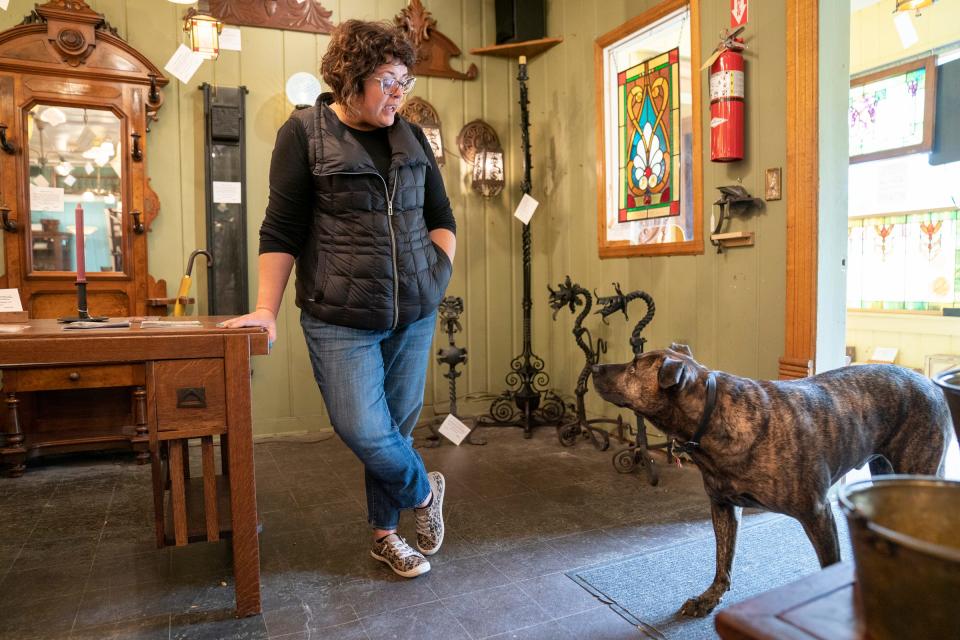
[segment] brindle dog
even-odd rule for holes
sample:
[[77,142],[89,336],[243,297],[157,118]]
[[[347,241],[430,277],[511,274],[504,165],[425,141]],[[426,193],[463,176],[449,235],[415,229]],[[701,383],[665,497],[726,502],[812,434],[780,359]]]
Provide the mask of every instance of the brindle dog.
[[[932,381],[908,369],[892,365],[867,365],[847,367],[795,381],[758,381],[708,369],[695,360],[687,346],[673,344],[670,349],[648,352],[625,364],[594,366],[593,375],[595,390],[610,403],[638,412],[671,438],[686,442],[688,453],[700,469],[711,506],[716,543],[716,572],[712,584],[699,596],[688,600],[681,609],[683,615],[703,616],[713,610],[729,588],[741,507],[754,507],[785,514],[800,521],[823,567],[840,561],[837,530],[827,495],[828,489],[846,473],[871,461],[871,470],[911,474],[941,474],[950,437],[951,418],[943,393]],[[710,394],[716,399],[711,410],[708,405]]]

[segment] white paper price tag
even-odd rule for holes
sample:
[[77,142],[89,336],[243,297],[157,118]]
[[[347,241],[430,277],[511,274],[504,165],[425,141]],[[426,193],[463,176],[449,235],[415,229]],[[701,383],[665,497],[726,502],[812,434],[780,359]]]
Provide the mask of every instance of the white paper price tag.
[[242,182],[237,182],[213,181],[213,202],[219,204],[238,204],[242,203]]
[[452,414],[448,415],[439,428],[439,433],[458,446],[459,446],[466,437],[470,435],[471,429]]
[[231,27],[224,27],[221,32],[219,39],[220,50],[226,50],[241,51],[241,31],[239,28]]
[[14,288],[10,288],[8,289],[0,289],[0,312],[18,312],[23,311],[18,289]]
[[539,204],[538,201],[533,198],[528,194],[524,194],[514,214],[515,217],[525,224],[529,224],[531,218]]
[[188,83],[203,62],[204,58],[181,43],[165,66],[164,69],[179,79],[182,83]]

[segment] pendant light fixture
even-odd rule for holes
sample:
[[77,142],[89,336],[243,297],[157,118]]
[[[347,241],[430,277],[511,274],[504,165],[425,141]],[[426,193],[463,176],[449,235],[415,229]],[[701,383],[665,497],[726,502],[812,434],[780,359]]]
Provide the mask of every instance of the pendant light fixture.
[[186,14],[184,20],[184,31],[189,32],[191,39],[191,49],[206,59],[214,60],[218,58],[220,49],[219,37],[223,27],[223,23],[213,16],[210,10],[208,0],[199,0],[197,8],[191,8]]

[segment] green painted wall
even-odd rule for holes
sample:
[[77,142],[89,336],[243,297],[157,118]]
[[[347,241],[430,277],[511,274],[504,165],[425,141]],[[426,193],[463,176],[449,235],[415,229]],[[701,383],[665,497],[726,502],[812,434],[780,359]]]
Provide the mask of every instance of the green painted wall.
[[[770,202],[762,214],[732,222],[731,230],[754,230],[757,244],[718,255],[709,245],[702,256],[598,260],[596,238],[593,40],[656,3],[652,1],[548,0],[548,35],[564,37],[564,42],[529,63],[533,166],[533,195],[542,203],[533,220],[533,347],[545,359],[552,386],[571,394],[583,359],[570,334],[573,318],[565,312],[550,320],[546,285],[559,283],[567,273],[586,286],[608,292],[613,281],[651,293],[658,313],[646,332],[649,348],[659,348],[676,339],[692,343],[696,355],[708,365],[747,375],[775,378],[784,332],[785,202]],[[466,310],[458,340],[470,353],[465,375],[458,380],[460,396],[500,392],[522,340],[520,225],[511,215],[520,195],[521,166],[516,61],[467,55],[452,63],[461,70],[474,61],[481,71],[476,81],[429,79],[418,83],[415,94],[430,101],[442,116],[447,162],[442,172],[459,224],[459,248],[449,294],[465,298]],[[247,186],[251,301],[255,295],[257,234],[267,196],[267,174],[275,133],[292,108],[283,95],[284,80],[294,71],[315,71],[329,38],[324,36],[242,27],[243,52],[224,52],[218,61],[204,64],[188,86],[173,80],[165,90],[165,104],[149,138],[148,168],[163,208],[149,239],[151,273],[175,289],[191,251],[203,245],[201,82],[247,88]],[[747,37],[747,160],[730,165],[711,164],[705,147],[703,193],[705,228],[718,186],[741,181],[753,194],[762,195],[764,168],[785,166],[785,10],[780,3],[753,1]],[[258,434],[313,430],[328,425],[313,381],[293,301],[292,282],[280,318],[280,337],[271,356],[254,360],[254,414]],[[161,68],[183,38],[180,19],[184,8],[163,0],[91,0],[125,38]],[[497,129],[507,155],[508,186],[500,196],[486,202],[469,191],[469,170],[459,159],[454,138],[464,123],[480,116]],[[426,2],[440,29],[465,51],[494,43],[494,0],[435,0]],[[335,22],[349,18],[392,19],[405,4],[404,0],[326,0]],[[703,0],[701,50],[709,53],[729,20],[728,0]],[[605,361],[622,361],[629,355],[629,326],[620,317],[607,328],[592,320],[591,328],[611,344]],[[426,395],[425,417],[447,406],[447,384],[438,367],[432,367]],[[9,11],[0,13],[0,28],[12,27],[33,7],[33,0],[12,0]],[[703,91],[703,131],[708,135],[707,91]],[[193,293],[205,300],[204,279],[198,276]],[[593,397],[588,408],[597,412],[608,409]],[[435,348],[446,343],[438,330]]]
[[[648,350],[665,347],[675,340],[690,343],[697,358],[709,366],[749,376],[775,378],[784,340],[786,201],[767,202],[763,213],[731,222],[729,230],[754,230],[756,246],[731,249],[720,255],[708,242],[701,256],[598,259],[597,246],[595,118],[593,64],[594,39],[657,3],[652,1],[583,2],[571,0],[549,2],[548,34],[565,38],[563,43],[530,64],[534,165],[534,195],[543,202],[534,223],[535,350],[545,356],[550,374],[559,388],[573,390],[584,358],[570,335],[573,319],[565,310],[551,323],[546,305],[546,283],[557,284],[568,274],[588,288],[610,293],[615,281],[625,290],[643,289],[653,296],[657,313],[645,332]],[[746,159],[738,163],[722,164],[709,162],[709,99],[707,71],[701,72],[704,233],[708,233],[711,204],[720,196],[715,187],[741,181],[750,193],[762,197],[765,168],[786,166],[785,107],[785,9],[780,2],[751,2],[746,55]],[[589,328],[609,342],[608,362],[624,361],[630,358],[629,333],[643,311],[639,301],[627,324],[621,316],[612,316],[608,327],[591,318]],[[720,31],[731,24],[728,0],[703,0],[701,7],[701,50],[705,58],[717,45]],[[593,394],[588,394],[588,409],[597,412],[610,410]],[[510,146],[518,149],[518,137]]]

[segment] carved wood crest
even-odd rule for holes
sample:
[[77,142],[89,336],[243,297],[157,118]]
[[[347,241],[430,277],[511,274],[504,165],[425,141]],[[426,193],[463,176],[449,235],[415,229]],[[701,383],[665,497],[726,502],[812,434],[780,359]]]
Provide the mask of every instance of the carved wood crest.
[[227,24],[301,31],[311,33],[330,34],[334,27],[330,19],[332,12],[323,7],[319,0],[245,0],[241,2],[234,0],[210,0],[209,4],[212,15]]
[[48,40],[64,62],[73,67],[77,67],[85,61],[94,50],[96,43],[96,30],[103,30],[116,35],[116,30],[107,24],[103,16],[89,7],[84,0],[51,0],[43,5],[38,5],[26,16],[21,24],[46,24],[48,28]]
[[450,58],[461,55],[461,51],[453,41],[436,29],[437,22],[425,8],[420,0],[411,0],[409,5],[403,9],[394,19],[395,24],[402,28],[416,49],[418,59],[413,71],[414,75],[441,77],[456,79],[473,80],[478,76],[478,70],[475,64],[471,64],[466,74],[455,70],[450,66]]

